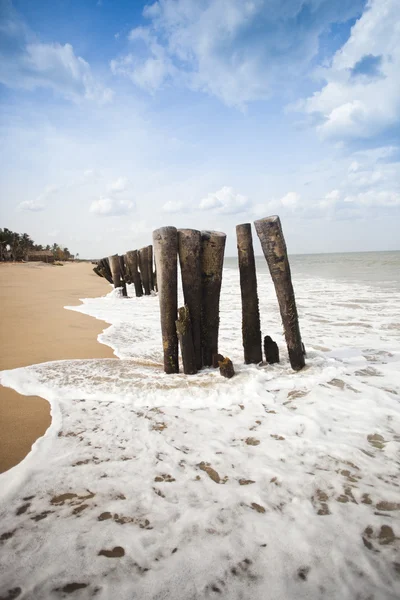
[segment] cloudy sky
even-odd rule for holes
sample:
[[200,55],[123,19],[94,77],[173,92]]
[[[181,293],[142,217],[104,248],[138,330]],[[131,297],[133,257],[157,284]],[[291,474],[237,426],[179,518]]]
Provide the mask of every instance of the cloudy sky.
[[228,234],[227,255],[236,254],[235,225],[273,214],[280,214],[290,253],[400,249],[400,0],[149,0],[148,4],[132,0],[0,0],[0,63],[1,139],[0,226],[31,234],[39,244],[60,242],[84,257],[97,257],[140,247],[151,242],[151,230],[163,225],[223,230]]

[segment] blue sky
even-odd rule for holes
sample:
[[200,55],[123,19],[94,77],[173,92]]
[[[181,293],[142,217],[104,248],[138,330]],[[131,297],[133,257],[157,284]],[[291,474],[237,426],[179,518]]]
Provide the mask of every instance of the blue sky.
[[58,241],[86,258],[134,249],[150,242],[152,229],[164,225],[224,230],[228,235],[227,254],[236,254],[235,225],[273,214],[280,214],[291,253],[400,249],[400,6],[397,0],[165,0],[150,2],[107,0],[0,0],[0,63],[1,141],[0,226],[30,233],[36,241],[46,244]]

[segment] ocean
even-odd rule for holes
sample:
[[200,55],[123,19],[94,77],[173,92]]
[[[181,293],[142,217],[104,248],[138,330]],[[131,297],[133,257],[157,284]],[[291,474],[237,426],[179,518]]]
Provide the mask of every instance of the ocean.
[[0,476],[0,514],[2,547],[0,596],[19,586],[23,599],[57,598],[66,585],[79,583],[75,597],[188,600],[215,598],[254,600],[325,599],[394,600],[400,596],[400,252],[294,255],[290,259],[303,341],[307,350],[306,367],[297,374],[290,369],[276,297],[264,258],[256,258],[262,331],[278,343],[282,362],[272,366],[244,365],[241,337],[241,304],[237,260],[229,257],[225,260],[220,311],[220,352],[232,359],[237,375],[228,381],[215,370],[206,369],[194,376],[163,374],[158,297],[134,298],[133,286],[125,300],[114,289],[104,298],[84,299],[80,307],[67,307],[110,323],[98,340],[112,347],[118,359],[56,361],[0,373],[0,382],[26,395],[39,395],[51,402],[53,423],[44,437],[37,441],[30,454],[20,465]]

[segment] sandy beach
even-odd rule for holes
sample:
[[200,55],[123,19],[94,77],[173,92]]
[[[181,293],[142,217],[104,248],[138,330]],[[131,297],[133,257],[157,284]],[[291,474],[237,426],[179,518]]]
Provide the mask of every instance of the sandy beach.
[[[97,342],[97,336],[106,327],[105,323],[76,312],[63,309],[67,305],[78,305],[82,297],[97,297],[106,294],[110,288],[108,283],[94,274],[90,263],[66,263],[63,267],[37,263],[1,263],[0,268],[0,292],[1,316],[0,341],[1,345],[0,370],[10,369],[55,360],[78,358],[109,358],[114,356],[111,348]],[[47,401],[35,396],[21,396],[11,389],[0,386],[0,473],[18,464],[26,455],[37,438],[45,432],[51,422],[50,407]]]

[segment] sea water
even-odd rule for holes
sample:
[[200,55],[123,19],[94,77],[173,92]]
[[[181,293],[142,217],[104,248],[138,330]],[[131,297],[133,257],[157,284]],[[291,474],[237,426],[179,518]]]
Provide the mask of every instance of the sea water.
[[0,476],[0,596],[29,599],[66,597],[181,600],[213,598],[265,600],[312,599],[397,599],[400,594],[400,455],[400,252],[294,256],[290,258],[303,340],[307,351],[306,368],[294,374],[288,361],[277,302],[265,259],[256,258],[262,332],[271,336],[279,345],[281,363],[273,366],[243,365],[239,277],[236,259],[226,259],[221,296],[220,352],[233,360],[237,376],[225,381],[216,370],[206,369],[194,376],[163,374],[158,296],[135,298],[132,286],[127,300],[114,291],[102,298],[84,300],[80,307],[68,307],[110,323],[98,340],[112,347],[117,359],[60,361],[0,372],[0,382],[24,394],[44,396],[52,405],[52,425],[21,464]]

